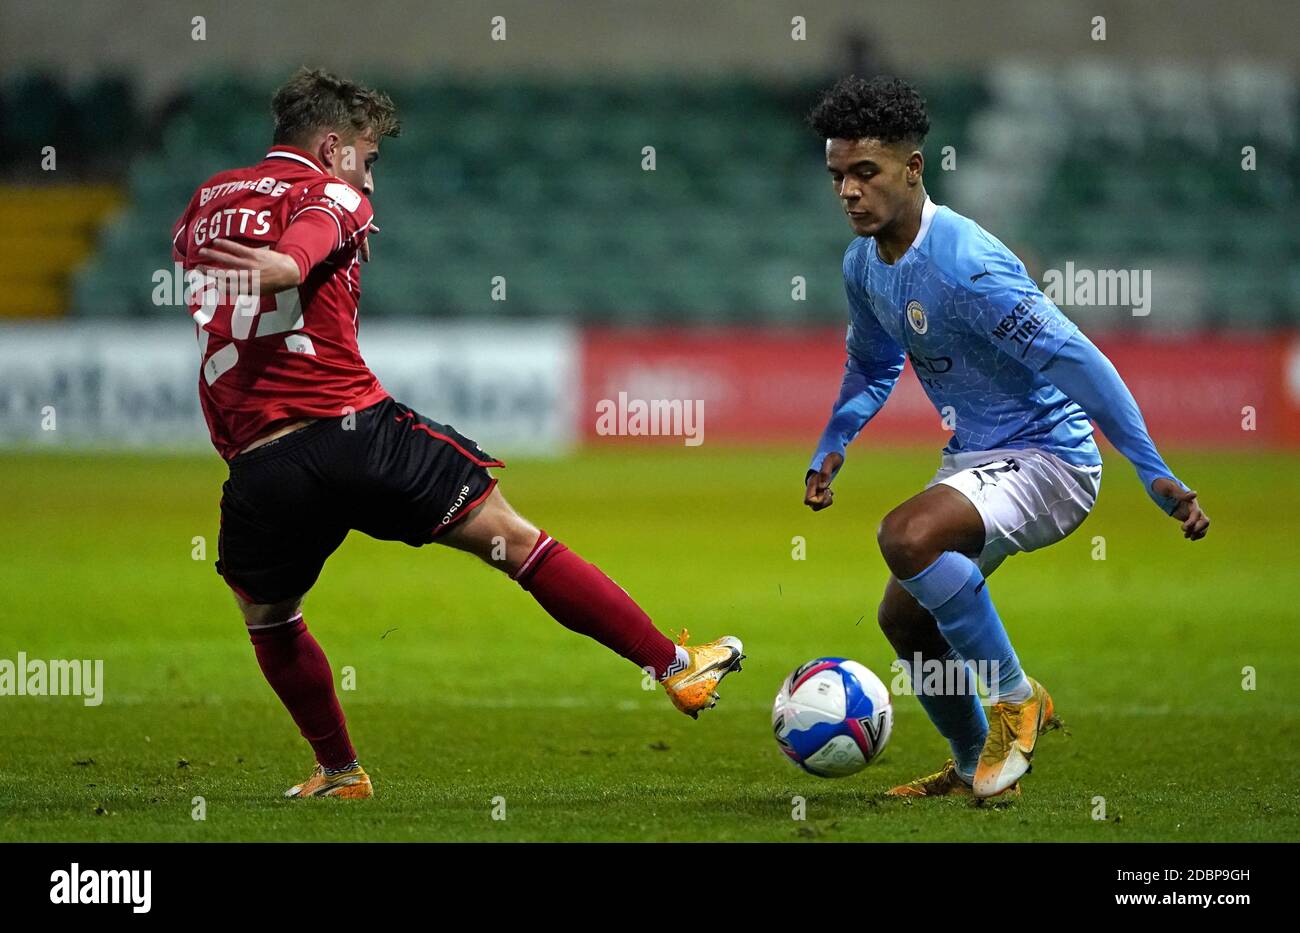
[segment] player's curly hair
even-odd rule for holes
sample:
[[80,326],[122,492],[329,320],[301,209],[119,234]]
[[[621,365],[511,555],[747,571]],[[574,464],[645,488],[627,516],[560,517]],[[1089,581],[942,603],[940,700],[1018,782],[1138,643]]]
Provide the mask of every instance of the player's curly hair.
[[886,144],[904,141],[919,148],[927,136],[930,125],[925,101],[914,87],[899,78],[880,76],[867,80],[855,75],[844,78],[823,93],[808,115],[808,123],[820,137],[850,139],[875,138]]
[[302,142],[314,131],[351,129],[359,133],[369,128],[377,138],[398,136],[401,131],[395,104],[386,94],[338,77],[322,69],[300,67],[276,92],[272,101],[272,109],[275,119],[274,144],[291,144]]

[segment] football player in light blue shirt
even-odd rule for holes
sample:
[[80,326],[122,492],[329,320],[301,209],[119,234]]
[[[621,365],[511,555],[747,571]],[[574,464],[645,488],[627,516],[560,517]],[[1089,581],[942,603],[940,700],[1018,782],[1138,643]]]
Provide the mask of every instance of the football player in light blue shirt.
[[[971,220],[928,200],[923,182],[923,142],[930,126],[924,102],[916,90],[900,80],[847,78],[823,95],[809,121],[826,143],[826,165],[856,237],[842,264],[850,312],[843,385],[807,473],[805,503],[816,512],[832,504],[832,481],[844,462],[846,447],[883,405],[908,359],[952,435],[932,485],[888,513],[879,527],[879,546],[892,575],[879,610],[880,625],[919,687],[918,662],[956,662],[962,681],[937,692],[916,689],[928,716],[952,746],[953,758],[942,770],[890,791],[898,796],[989,795],[1018,791],[1040,734],[1058,723],[1050,696],[1040,683],[1024,675],[984,580],[1006,555],[1055,543],[1077,527],[1095,501],[1102,466],[1090,419],[1134,466],[1147,494],[1162,510],[1181,522],[1185,538],[1200,540],[1210,524],[1195,497],[1165,465],[1150,438],[1136,403],[1111,363],[1041,291],[1012,252]],[[992,729],[963,665],[974,665],[992,698]]]

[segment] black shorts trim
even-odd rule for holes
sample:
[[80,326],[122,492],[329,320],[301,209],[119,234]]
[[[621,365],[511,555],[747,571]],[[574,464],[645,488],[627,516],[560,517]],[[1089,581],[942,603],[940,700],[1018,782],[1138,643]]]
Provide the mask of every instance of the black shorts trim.
[[[429,535],[431,540],[439,535],[471,513],[489,496],[497,484],[497,478],[491,478],[487,488],[474,500],[461,508],[448,519],[433,528]],[[504,466],[504,464],[498,462],[497,465]]]
[[403,415],[399,415],[396,420],[400,423],[408,421],[412,430],[420,430],[437,439],[452,445],[465,457],[481,467],[504,467],[505,463],[497,459],[481,459],[487,456],[474,445],[474,450],[478,453],[473,453],[466,449],[453,438],[434,430],[427,424],[420,421],[413,411],[408,411]]

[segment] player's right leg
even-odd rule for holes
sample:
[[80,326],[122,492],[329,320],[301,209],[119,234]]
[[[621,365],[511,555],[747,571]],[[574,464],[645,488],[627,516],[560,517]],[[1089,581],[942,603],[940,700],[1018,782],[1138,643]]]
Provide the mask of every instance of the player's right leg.
[[336,691],[329,661],[304,621],[301,604],[329,556],[342,541],[348,529],[337,516],[337,499],[326,479],[336,458],[337,423],[323,420],[233,459],[223,488],[217,569],[234,593],[262,673],[313,750],[317,768],[307,780],[287,791],[287,796],[369,797],[373,793],[369,778],[359,766]]
[[285,797],[317,797],[364,798],[374,796],[371,780],[361,767],[348,735],[345,719],[335,691],[332,671],[324,652],[306,627],[301,610],[303,597],[294,597],[270,604],[252,603],[235,592],[236,601],[242,614],[262,672],[315,752],[317,763],[309,778],[285,791]]
[[696,719],[699,712],[716,704],[718,684],[729,673],[740,669],[743,648],[739,639],[730,636],[698,646],[685,645],[686,631],[677,646],[661,633],[631,596],[595,566],[517,514],[495,486],[481,503],[436,541],[473,554],[515,579],[553,618],[569,629],[592,638],[652,674],[662,683],[671,701],[680,710]]
[[[985,685],[999,700],[995,709],[1031,701],[1035,688],[1022,671],[1018,657],[990,597],[986,581],[975,560],[984,549],[987,535],[984,517],[976,505],[963,491],[941,482],[924,490],[890,512],[881,523],[878,536],[882,554],[898,583],[935,618],[940,633],[962,659],[973,662],[984,671]],[[972,781],[976,796],[989,796],[1009,790],[1026,770],[1035,744],[1030,741],[1010,767],[1000,767],[995,787],[983,778],[987,770],[983,757],[996,735],[989,733]],[[1000,717],[996,737],[1001,739]]]
[[988,722],[978,695],[975,682],[960,657],[942,635],[933,615],[927,610],[891,576],[878,610],[878,624],[908,672],[913,691],[930,720],[949,743],[953,756],[939,771],[891,789],[888,795],[905,797],[970,796],[975,772],[988,730]]
[[985,575],[1007,554],[1049,545],[1069,534],[1086,516],[1095,499],[1098,476],[1037,450],[1020,450],[998,459],[1000,451],[977,454],[975,465],[963,469],[955,462],[939,474],[928,488],[893,510],[881,523],[879,538],[882,553],[900,585],[934,616],[940,633],[961,658],[980,665],[986,686],[995,699],[988,734],[974,774],[973,788],[977,797],[995,796],[1012,788],[1029,769],[1039,734],[1057,723],[1051,698],[1038,682],[1026,677],[988,592]]

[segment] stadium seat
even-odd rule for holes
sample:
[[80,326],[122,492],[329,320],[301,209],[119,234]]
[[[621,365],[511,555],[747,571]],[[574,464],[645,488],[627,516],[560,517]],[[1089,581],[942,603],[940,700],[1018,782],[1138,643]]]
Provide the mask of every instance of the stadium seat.
[[[665,320],[843,321],[845,311],[838,264],[849,238],[821,169],[821,150],[801,121],[816,84],[639,77],[618,80],[501,78],[481,81],[433,75],[392,86],[405,123],[401,137],[386,144],[374,202],[381,233],[373,239],[377,259],[365,275],[367,314],[451,316],[499,313],[489,294],[493,275],[505,275],[512,316],[549,315],[637,323]],[[987,75],[933,75],[923,83],[932,109],[927,186],[935,200],[974,215],[1045,269],[1087,255],[1102,269],[1223,256],[1284,266],[1300,258],[1300,228],[1281,220],[1294,212],[1300,113],[1293,77],[1263,67],[1226,66],[1211,80],[1168,66],[1131,67],[1085,60],[1060,73],[1032,65],[997,66]],[[256,159],[267,142],[271,85],[227,75],[205,76],[166,120],[157,152],[135,156],[128,173],[130,206],[105,229],[75,288],[74,307],[83,314],[147,313],[148,274],[166,262],[166,234],[196,184],[216,170]],[[1189,328],[1238,312],[1250,327],[1293,311],[1290,286],[1251,287],[1249,297],[1231,302],[1215,280],[1186,296],[1202,305],[1179,312]],[[1241,135],[1255,131],[1262,150],[1257,171],[1239,170]],[[48,125],[70,95],[31,102],[34,125]],[[119,84],[80,88],[70,99],[88,106]],[[1143,160],[1148,172],[1114,172],[1116,153]],[[131,125],[133,114],[105,112],[87,126]],[[943,146],[956,146],[960,172],[942,171]],[[26,249],[66,259],[70,241],[56,239],[48,250]],[[806,301],[790,300],[791,278],[805,279]],[[767,167],[737,179],[736,166],[749,160]],[[642,170],[644,146],[655,146],[655,171]],[[1010,156],[1037,171],[1004,171]],[[1260,223],[1265,208],[1279,223]],[[29,89],[49,86],[28,75]]]

